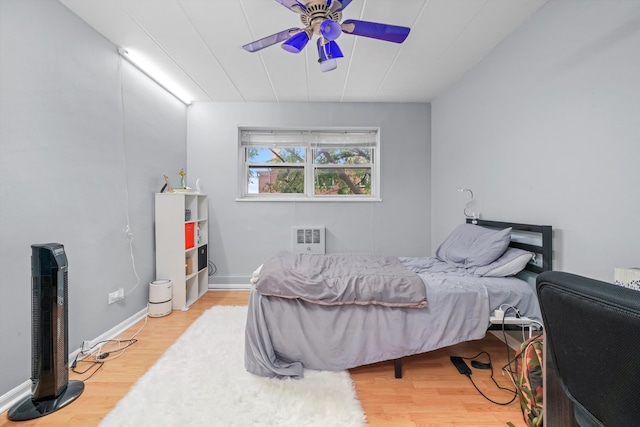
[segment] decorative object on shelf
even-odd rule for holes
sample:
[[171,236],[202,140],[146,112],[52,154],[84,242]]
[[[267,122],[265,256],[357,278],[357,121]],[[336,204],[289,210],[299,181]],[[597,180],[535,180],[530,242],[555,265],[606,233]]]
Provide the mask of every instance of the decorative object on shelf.
[[180,188],[176,188],[169,191],[171,192],[176,193],[190,193],[194,191],[191,188],[186,186],[186,173],[183,168],[182,168],[179,173],[179,174],[181,178],[181,183]]
[[185,179],[186,174],[183,168],[182,168],[179,173],[179,174],[181,177],[181,188],[183,189],[187,189]]
[[185,221],[190,221],[191,217],[191,209],[185,209]]
[[200,184],[200,179],[199,177],[196,181],[196,193],[200,193],[202,192]]
[[614,284],[628,288],[640,291],[640,268],[615,268],[614,273]]
[[173,188],[167,175],[163,175],[166,184],[163,187],[160,192],[161,193],[163,192],[165,188],[167,188],[169,193],[173,193],[174,192],[174,188]]

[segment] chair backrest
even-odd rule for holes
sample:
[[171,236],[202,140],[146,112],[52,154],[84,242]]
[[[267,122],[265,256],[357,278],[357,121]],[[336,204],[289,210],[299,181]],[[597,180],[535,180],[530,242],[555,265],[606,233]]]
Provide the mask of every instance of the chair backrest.
[[577,422],[582,426],[640,426],[640,292],[608,283],[568,273],[551,271],[539,274],[536,281],[536,287],[542,314],[546,339],[551,347],[551,356],[556,367],[559,381],[565,392],[573,402]]

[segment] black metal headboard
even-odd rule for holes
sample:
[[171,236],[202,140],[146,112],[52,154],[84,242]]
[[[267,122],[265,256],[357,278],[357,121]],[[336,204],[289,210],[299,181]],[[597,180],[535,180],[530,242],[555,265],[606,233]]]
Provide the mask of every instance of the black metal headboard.
[[512,240],[509,246],[529,251],[536,254],[536,258],[541,255],[542,260],[541,264],[528,263],[525,269],[533,273],[538,274],[544,271],[552,270],[552,226],[542,225],[537,225],[492,221],[479,219],[467,218],[466,222],[475,224],[486,227],[493,228],[502,229],[511,227],[517,233],[512,233],[512,237],[519,232],[523,234],[531,234],[537,237],[536,241],[541,241],[541,244],[533,243],[525,243]]

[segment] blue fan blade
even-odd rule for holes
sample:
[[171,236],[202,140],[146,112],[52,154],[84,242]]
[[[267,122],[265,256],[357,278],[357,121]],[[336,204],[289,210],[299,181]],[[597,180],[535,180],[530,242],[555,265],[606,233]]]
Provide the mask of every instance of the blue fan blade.
[[335,10],[337,11],[341,11],[347,7],[351,2],[353,0],[338,0],[334,3],[340,3],[339,7]]
[[290,38],[293,32],[300,30],[297,28],[289,28],[291,29],[284,30],[280,32],[266,37],[252,42],[241,47],[247,51],[250,52],[255,52],[270,46],[286,40]]
[[344,33],[367,37],[387,41],[398,43],[404,42],[410,32],[410,28],[392,25],[356,20],[347,20],[342,23],[342,30]]
[[296,0],[276,0],[277,2],[286,7],[292,11],[300,14],[306,12],[307,9],[305,5]]

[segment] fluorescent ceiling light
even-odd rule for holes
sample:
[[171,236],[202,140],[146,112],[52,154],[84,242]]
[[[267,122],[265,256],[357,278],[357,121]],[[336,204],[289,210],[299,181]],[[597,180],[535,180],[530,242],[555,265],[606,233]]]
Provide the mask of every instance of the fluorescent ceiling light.
[[119,54],[142,72],[164,89],[186,105],[191,105],[191,100],[177,84],[169,77],[141,55],[137,53],[121,47],[119,47],[118,50]]

